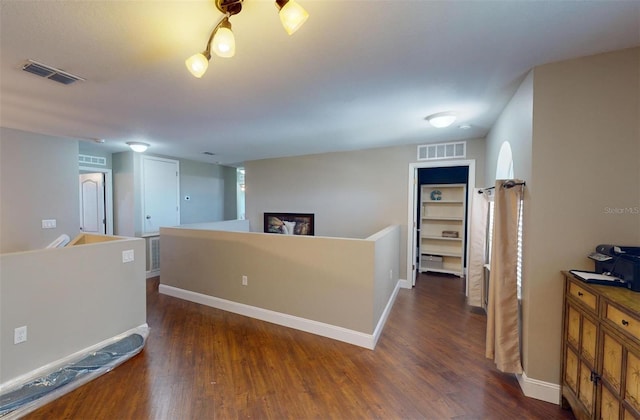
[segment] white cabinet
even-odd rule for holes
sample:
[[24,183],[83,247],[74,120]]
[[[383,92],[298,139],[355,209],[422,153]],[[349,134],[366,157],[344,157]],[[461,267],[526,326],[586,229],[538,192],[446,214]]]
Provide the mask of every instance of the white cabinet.
[[420,217],[419,264],[419,271],[424,272],[428,271],[453,274],[460,276],[464,276],[465,234],[466,204],[466,184],[428,184],[421,186]]

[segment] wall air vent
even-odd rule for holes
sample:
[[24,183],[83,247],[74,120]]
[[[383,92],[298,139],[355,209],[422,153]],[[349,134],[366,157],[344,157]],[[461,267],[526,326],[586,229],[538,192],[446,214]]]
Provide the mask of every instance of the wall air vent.
[[79,154],[78,159],[79,163],[82,164],[98,165],[102,166],[106,166],[106,159],[105,157],[93,156],[89,155]]
[[22,70],[66,85],[79,81],[85,81],[85,79],[44,64],[29,59],[27,63],[23,65]]
[[418,152],[417,161],[430,160],[450,159],[457,158],[464,158],[466,155],[466,142],[458,142],[454,143],[443,143],[437,144],[419,145],[417,149]]

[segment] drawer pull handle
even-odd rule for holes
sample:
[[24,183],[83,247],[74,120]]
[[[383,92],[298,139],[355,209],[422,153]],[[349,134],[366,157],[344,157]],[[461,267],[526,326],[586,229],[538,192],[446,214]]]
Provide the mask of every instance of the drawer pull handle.
[[577,291],[577,295],[580,297],[584,296],[583,295],[583,293],[579,291],[578,293]]
[[628,321],[623,319],[621,322],[623,326],[628,326],[629,324],[629,322]]

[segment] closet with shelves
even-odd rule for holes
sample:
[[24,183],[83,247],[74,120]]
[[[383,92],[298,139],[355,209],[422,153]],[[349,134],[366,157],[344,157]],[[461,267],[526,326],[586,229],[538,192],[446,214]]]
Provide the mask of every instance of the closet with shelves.
[[465,236],[466,204],[466,184],[423,184],[421,188],[420,211],[419,268],[420,273],[429,271],[452,274],[460,276],[464,276]]

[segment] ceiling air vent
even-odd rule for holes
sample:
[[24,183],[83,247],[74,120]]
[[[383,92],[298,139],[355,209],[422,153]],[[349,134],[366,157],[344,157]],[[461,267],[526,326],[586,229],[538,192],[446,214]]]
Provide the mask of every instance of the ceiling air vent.
[[28,62],[24,65],[22,69],[27,72],[67,85],[79,81],[84,81],[85,79],[63,71],[50,66],[45,65],[29,59]]

